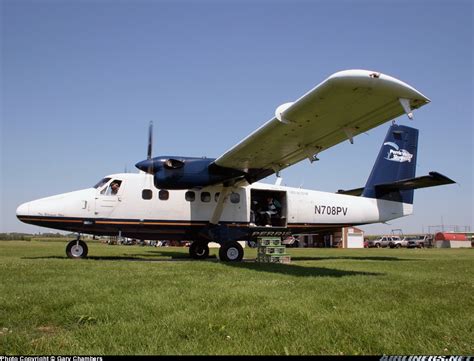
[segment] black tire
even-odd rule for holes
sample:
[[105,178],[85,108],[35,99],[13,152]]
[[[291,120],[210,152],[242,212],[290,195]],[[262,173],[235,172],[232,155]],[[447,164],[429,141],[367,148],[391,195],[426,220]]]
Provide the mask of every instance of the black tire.
[[396,244],[395,247],[397,248],[401,248],[401,245],[400,244]]
[[376,248],[380,248],[381,247],[380,243],[376,243],[375,246]]
[[229,242],[222,244],[219,250],[219,257],[221,261],[228,262],[239,262],[243,259],[244,251],[242,247],[239,243],[234,241],[235,242]]
[[208,244],[207,242],[199,241],[194,241],[191,245],[189,251],[191,258],[200,260],[201,259],[206,259],[209,255],[209,249]]
[[299,248],[299,245],[300,247],[299,241],[295,241],[293,245],[293,248]]
[[88,253],[88,247],[86,243],[84,241],[80,240],[74,240],[69,242],[66,248],[66,254],[69,258],[73,259],[77,259],[86,258]]

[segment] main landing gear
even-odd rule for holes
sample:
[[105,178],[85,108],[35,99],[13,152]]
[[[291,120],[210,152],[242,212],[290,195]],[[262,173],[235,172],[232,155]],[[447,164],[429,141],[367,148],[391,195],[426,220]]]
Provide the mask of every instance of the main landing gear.
[[[219,252],[219,257],[221,261],[228,262],[238,262],[243,259],[244,251],[241,245],[235,241],[222,243]],[[208,243],[204,241],[194,241],[191,245],[189,251],[191,258],[200,260],[205,259],[209,256],[209,250]]]
[[221,261],[228,262],[239,262],[243,259],[244,251],[241,245],[236,241],[231,241],[233,242],[229,242],[222,244],[219,250],[219,257]]
[[[221,244],[221,248],[219,250],[219,260],[226,262],[240,262],[244,256],[244,250],[239,242],[232,241],[234,242],[228,242]],[[189,248],[189,254],[191,258],[198,259],[206,259],[209,255],[209,247],[207,242],[203,241],[194,241]]]
[[74,259],[78,259],[87,257],[88,251],[88,249],[87,244],[78,237],[76,240],[71,241],[67,244],[66,251],[66,255],[70,258]]

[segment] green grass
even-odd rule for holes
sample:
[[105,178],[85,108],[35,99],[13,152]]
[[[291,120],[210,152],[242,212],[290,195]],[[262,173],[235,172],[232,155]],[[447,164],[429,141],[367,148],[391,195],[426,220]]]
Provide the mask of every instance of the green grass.
[[353,250],[331,249],[289,249],[293,259],[290,265],[258,264],[250,261],[256,254],[255,250],[247,248],[245,258],[249,261],[237,264],[218,262],[213,249],[209,261],[192,261],[187,259],[187,248],[158,248],[134,246],[112,246],[89,242],[89,260],[72,260],[65,258],[65,244],[54,242],[31,242],[9,241],[0,243],[0,354],[140,354],[193,355],[236,354],[246,355],[325,354],[474,354],[473,249],[373,249]]

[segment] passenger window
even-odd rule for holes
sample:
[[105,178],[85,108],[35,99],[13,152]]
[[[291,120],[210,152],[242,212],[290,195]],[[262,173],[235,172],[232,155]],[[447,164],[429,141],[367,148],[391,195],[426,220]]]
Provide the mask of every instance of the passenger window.
[[220,194],[220,192],[216,192],[218,193],[215,193],[215,201],[218,202]]
[[166,190],[160,190],[159,193],[159,199],[162,200],[168,200],[169,198],[169,192]]
[[195,201],[195,192],[191,191],[187,191],[185,194],[185,197],[186,201],[192,202]]
[[152,198],[153,194],[152,190],[148,189],[144,189],[142,192],[142,199],[147,200],[153,199]]
[[235,204],[240,202],[240,195],[237,193],[231,193],[230,198],[231,203],[234,203]]
[[204,202],[210,202],[211,198],[211,196],[209,192],[202,192],[201,195],[201,201]]

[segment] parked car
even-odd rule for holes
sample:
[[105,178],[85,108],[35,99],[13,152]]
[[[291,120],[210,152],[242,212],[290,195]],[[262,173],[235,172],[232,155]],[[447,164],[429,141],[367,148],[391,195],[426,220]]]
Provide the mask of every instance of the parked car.
[[397,236],[381,236],[383,237],[373,240],[369,241],[369,247],[374,247],[379,248],[384,247],[388,247],[394,242],[401,239]]
[[408,237],[408,241],[407,248],[420,248],[429,247],[431,243],[430,244],[431,236],[429,235],[423,235],[425,236],[412,237]]
[[407,247],[408,243],[407,237],[401,238],[397,236],[392,236],[392,240],[389,245],[390,248],[396,248]]

